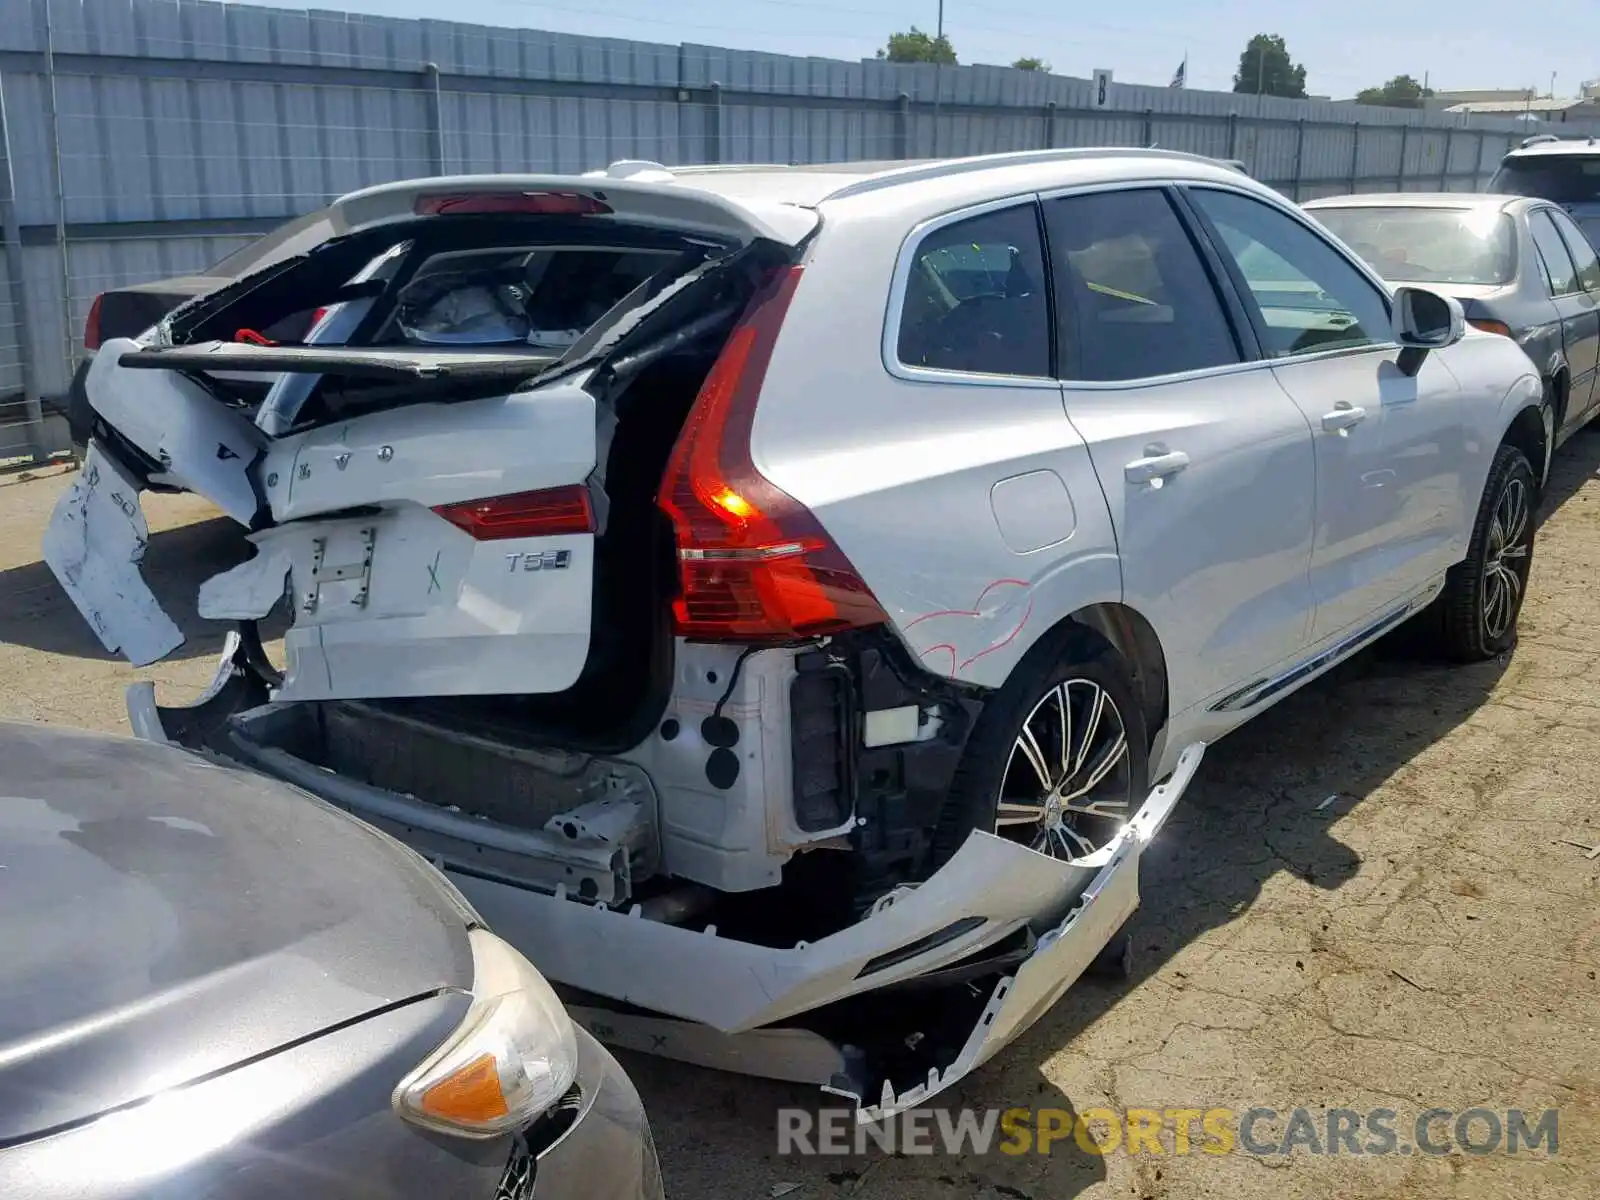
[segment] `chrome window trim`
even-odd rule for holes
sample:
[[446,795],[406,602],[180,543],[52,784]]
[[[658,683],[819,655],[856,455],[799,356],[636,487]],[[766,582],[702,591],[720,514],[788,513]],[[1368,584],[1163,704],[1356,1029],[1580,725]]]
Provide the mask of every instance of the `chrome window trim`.
[[1131,391],[1167,386],[1192,381],[1224,377],[1258,371],[1269,371],[1276,367],[1373,354],[1394,354],[1399,349],[1391,343],[1346,348],[1290,357],[1254,359],[1232,364],[1158,376],[1147,376],[1117,381],[1089,381],[1067,380],[1058,381],[1070,402],[1070,395],[1095,392]]
[[1393,291],[1386,282],[1313,221],[1286,201],[1216,179],[1147,179],[1104,180],[1011,194],[967,205],[924,219],[913,226],[903,238],[892,275],[879,353],[887,373],[901,381],[987,387],[1004,386],[1087,392],[1125,391],[1225,376],[1290,364],[1311,363],[1376,353],[1397,354],[1401,346],[1390,340],[1273,358],[1267,357],[1182,372],[1112,381],[1049,379],[1036,376],[983,374],[907,365],[898,359],[898,341],[907,284],[916,248],[928,234],[962,220],[1030,203],[1038,205],[1047,200],[1112,191],[1187,189],[1210,189],[1253,199],[1283,213],[1326,244],[1376,290],[1392,318]]

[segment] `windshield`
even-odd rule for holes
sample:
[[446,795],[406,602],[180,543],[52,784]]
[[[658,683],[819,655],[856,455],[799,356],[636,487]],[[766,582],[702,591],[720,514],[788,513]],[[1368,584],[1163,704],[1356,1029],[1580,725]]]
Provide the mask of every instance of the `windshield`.
[[1481,209],[1352,206],[1317,208],[1312,214],[1388,281],[1404,283],[1447,283],[1471,285],[1502,285],[1514,279],[1516,268],[1515,239],[1511,219],[1501,212]]
[[1600,202],[1600,152],[1593,155],[1535,155],[1507,158],[1490,183],[1490,192],[1541,198],[1560,204],[1589,203]]

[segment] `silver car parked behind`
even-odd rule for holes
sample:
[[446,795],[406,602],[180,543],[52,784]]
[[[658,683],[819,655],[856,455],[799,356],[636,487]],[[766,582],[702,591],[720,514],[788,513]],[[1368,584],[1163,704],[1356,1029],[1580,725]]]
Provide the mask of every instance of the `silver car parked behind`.
[[0,720],[0,1188],[7,1200],[662,1200],[661,1181],[648,1124],[633,1086],[611,1055],[573,1023],[537,969],[485,926],[458,892],[422,859],[379,831],[272,779],[219,765],[173,746]]
[[1398,193],[1344,196],[1313,201],[1304,206],[1395,286],[1420,285],[1458,299],[1471,326],[1515,340],[1539,369],[1546,408],[1547,462],[1535,465],[1547,476],[1549,454],[1595,416],[1600,394],[1600,258],[1582,231],[1558,205],[1542,199],[1495,195]]

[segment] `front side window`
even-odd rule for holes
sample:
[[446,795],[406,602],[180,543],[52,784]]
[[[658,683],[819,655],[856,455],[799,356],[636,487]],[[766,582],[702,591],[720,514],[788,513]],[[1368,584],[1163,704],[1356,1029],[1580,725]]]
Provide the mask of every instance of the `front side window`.
[[1043,252],[1036,207],[1031,201],[944,225],[926,234],[914,250],[906,283],[898,335],[898,359],[907,366],[998,376],[1049,377],[1051,371],[1049,317]]
[[1045,201],[1044,208],[1058,302],[1062,378],[1096,382],[1130,381],[1234,364],[1241,361],[1240,348],[1206,265],[1164,192],[1147,188],[1059,197]]
[[1580,286],[1591,292],[1600,292],[1600,258],[1585,234],[1565,213],[1548,209],[1545,215],[1553,222],[1570,252],[1576,268]]
[[1263,348],[1269,357],[1282,357],[1386,344],[1391,340],[1388,299],[1325,238],[1267,203],[1237,193],[1195,188],[1189,194],[1220,235],[1222,251],[1232,258],[1258,311]]
[[1540,210],[1529,216],[1529,228],[1545,268],[1545,273],[1553,296],[1568,295],[1579,291],[1578,272],[1570,253],[1547,212]]

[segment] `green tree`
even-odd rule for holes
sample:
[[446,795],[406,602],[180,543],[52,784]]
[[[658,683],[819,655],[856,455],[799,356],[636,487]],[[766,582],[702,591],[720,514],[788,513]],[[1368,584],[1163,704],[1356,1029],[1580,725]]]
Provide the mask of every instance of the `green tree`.
[[1037,57],[1027,56],[1018,59],[1012,63],[1013,68],[1026,71],[1049,73],[1051,69],[1050,64]]
[[1407,109],[1422,109],[1425,99],[1433,94],[1432,89],[1425,88],[1410,75],[1398,75],[1381,86],[1363,89],[1356,96],[1356,103],[1367,105]]
[[1267,95],[1289,98],[1305,98],[1306,67],[1292,61],[1282,36],[1262,33],[1251,38],[1240,59],[1239,69],[1235,76],[1233,89],[1234,93]]
[[887,47],[877,51],[877,58],[898,63],[936,63],[944,65],[956,65],[957,57],[949,38],[945,34],[935,38],[913,26],[906,32],[893,34],[889,37]]

